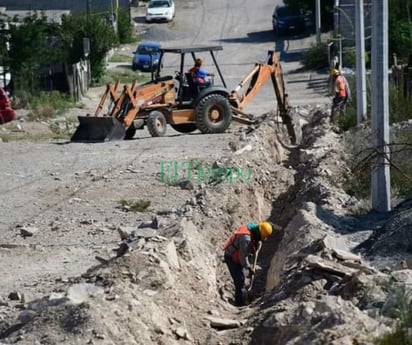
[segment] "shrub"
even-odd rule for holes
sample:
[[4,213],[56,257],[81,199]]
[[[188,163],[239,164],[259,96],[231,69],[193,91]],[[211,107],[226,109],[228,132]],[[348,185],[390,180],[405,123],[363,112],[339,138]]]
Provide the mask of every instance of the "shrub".
[[411,117],[412,100],[405,97],[400,90],[397,90],[395,86],[391,82],[389,90],[390,90],[389,97],[390,95],[389,104],[390,122],[393,123],[404,121],[410,119]]
[[[351,68],[356,68],[356,48],[352,47],[350,48],[346,48],[342,54],[343,66]],[[365,52],[365,66],[369,66],[370,64],[370,57],[368,52]]]
[[397,321],[395,329],[391,332],[379,338],[374,340],[374,345],[412,345],[412,307],[409,294],[406,292],[404,287],[400,287],[393,290],[389,298],[393,299],[394,305],[394,311],[397,315]]
[[32,116],[38,119],[49,118],[66,113],[74,104],[72,99],[67,95],[61,93],[57,91],[51,92],[41,92],[39,96],[33,97],[29,100],[29,108],[32,112]]
[[[366,129],[357,128],[349,131],[346,135],[347,151],[352,155],[350,170],[346,177],[345,190],[348,194],[354,196],[358,199],[369,198],[371,185],[371,174],[372,166],[377,158],[377,154],[371,146],[372,139],[369,131],[367,134]],[[390,160],[391,188],[392,200],[403,199],[410,196],[412,192],[412,177],[409,172],[412,171],[412,163],[410,159],[412,150],[412,134],[407,129],[391,130],[390,148],[391,152]]]
[[310,69],[320,69],[329,67],[328,56],[328,49],[326,43],[322,43],[318,44],[314,44],[307,50],[302,59],[301,63],[305,68]]
[[118,30],[119,42],[122,44],[135,42],[135,39],[133,36],[133,27],[131,23],[131,20],[129,11],[123,9],[119,9],[118,12]]

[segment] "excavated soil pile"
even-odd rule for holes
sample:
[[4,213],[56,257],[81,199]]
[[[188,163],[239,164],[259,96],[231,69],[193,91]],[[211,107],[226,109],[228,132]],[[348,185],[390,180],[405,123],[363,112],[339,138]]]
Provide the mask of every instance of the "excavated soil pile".
[[[410,203],[404,203],[400,209],[384,217],[357,217],[353,215],[361,202],[344,192],[350,157],[345,151],[345,136],[333,132],[327,120],[327,108],[321,107],[298,109],[303,127],[301,145],[289,146],[286,133],[273,114],[267,114],[258,126],[234,128],[227,152],[214,159],[208,158],[196,159],[196,164],[190,167],[191,174],[169,182],[167,194],[169,209],[153,209],[150,221],[143,221],[148,213],[136,212],[136,218],[142,220],[136,225],[118,225],[110,230],[111,238],[115,235],[118,239],[111,250],[97,252],[94,267],[84,267],[83,274],[55,281],[47,295],[29,301],[17,291],[2,295],[0,301],[0,343],[5,344],[165,344],[239,345],[250,344],[372,344],[373,338],[389,330],[397,316],[398,306],[391,290],[412,284],[412,273],[406,260],[401,268],[398,256],[388,261],[384,269],[374,267],[372,263],[377,254],[383,255],[383,228],[394,232],[398,221],[410,224]],[[222,258],[221,247],[231,232],[245,221],[268,219],[281,228],[263,246],[258,263],[259,269],[253,289],[254,299],[249,307],[237,308],[232,305],[233,286]],[[164,183],[157,181],[148,186],[151,192],[165,189]],[[99,205],[100,217],[112,212]],[[367,243],[368,252],[361,251],[362,243]],[[100,201],[90,197],[91,207]],[[54,213],[44,223],[53,221]],[[98,233],[102,238],[108,229]],[[142,189],[142,196],[150,191]],[[91,224],[103,220],[95,218]]]

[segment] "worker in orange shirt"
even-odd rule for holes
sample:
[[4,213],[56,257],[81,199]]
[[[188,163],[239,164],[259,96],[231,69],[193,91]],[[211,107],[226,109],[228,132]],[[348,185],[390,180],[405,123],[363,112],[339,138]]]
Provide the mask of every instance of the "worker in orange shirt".
[[337,119],[341,112],[345,112],[348,99],[349,95],[349,87],[347,82],[345,78],[338,69],[333,69],[331,73],[334,81],[334,90],[335,94],[333,100],[332,109],[331,111],[330,122],[334,124],[336,123]]
[[230,273],[234,282],[235,290],[235,305],[240,306],[244,305],[245,301],[245,278],[244,269],[248,272],[250,277],[255,274],[254,269],[250,262],[249,256],[256,254],[256,250],[258,246],[259,241],[264,241],[271,235],[273,230],[272,225],[268,222],[262,222],[256,223],[252,222],[239,227],[226,242],[223,248],[224,252],[224,260],[228,267]]

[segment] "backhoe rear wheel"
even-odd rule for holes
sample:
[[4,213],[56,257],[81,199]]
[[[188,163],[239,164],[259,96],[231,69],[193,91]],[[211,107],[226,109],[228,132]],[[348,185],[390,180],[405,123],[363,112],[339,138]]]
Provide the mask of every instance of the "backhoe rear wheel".
[[154,137],[160,137],[165,135],[167,127],[167,122],[165,117],[162,112],[158,111],[152,111],[149,115],[149,116],[147,120],[147,127],[150,134]]
[[195,109],[196,113],[196,124],[198,129],[203,133],[222,133],[230,126],[232,118],[232,114],[229,101],[228,102],[227,98],[220,94],[209,94],[199,101]]
[[196,124],[191,123],[187,123],[185,124],[179,124],[171,125],[172,128],[177,131],[181,133],[190,133],[196,130],[197,128]]

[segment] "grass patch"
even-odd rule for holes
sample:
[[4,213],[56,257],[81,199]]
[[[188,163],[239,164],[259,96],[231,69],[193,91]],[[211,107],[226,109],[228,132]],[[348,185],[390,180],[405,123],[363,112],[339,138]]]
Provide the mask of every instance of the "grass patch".
[[18,141],[22,141],[39,142],[51,140],[69,140],[71,136],[68,132],[62,132],[60,133],[46,133],[30,134],[26,133],[12,134],[0,134],[0,140],[4,142]]
[[116,63],[131,63],[132,59],[132,57],[131,56],[116,52],[109,58],[109,62]]
[[150,207],[151,203],[149,200],[135,200],[137,201],[121,199],[119,202],[123,210],[135,212],[144,212]]
[[15,99],[13,103],[16,109],[21,108],[25,108],[29,110],[28,119],[33,121],[36,120],[40,120],[49,119],[64,114],[69,111],[69,109],[74,107],[75,103],[69,95],[57,91],[47,92],[41,92],[35,96],[23,91],[16,91]]
[[106,85],[109,83],[114,83],[118,80],[123,84],[132,84],[136,79],[138,83],[142,83],[150,80],[151,76],[149,73],[145,74],[134,71],[130,69],[117,68],[113,69],[107,70],[105,74],[102,78],[99,84],[102,85]]
[[396,325],[393,331],[388,333],[381,337],[374,340],[374,345],[412,345],[412,306],[410,293],[407,293],[405,287],[398,287],[393,290],[391,294],[388,298],[392,301],[393,305],[392,310],[393,315],[397,320]]

